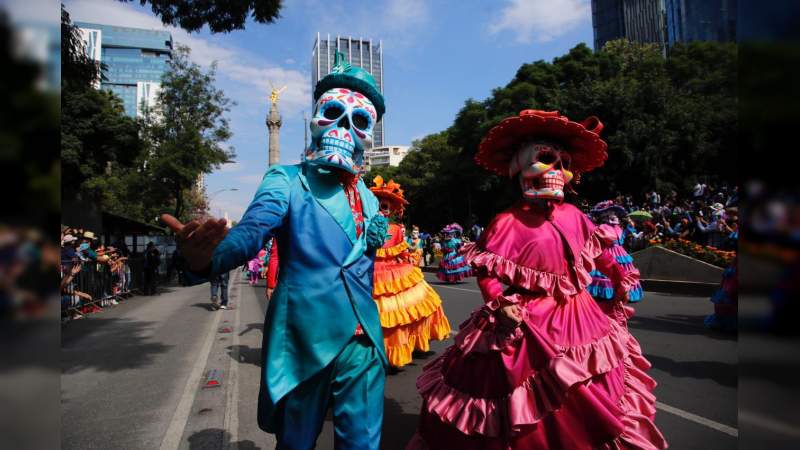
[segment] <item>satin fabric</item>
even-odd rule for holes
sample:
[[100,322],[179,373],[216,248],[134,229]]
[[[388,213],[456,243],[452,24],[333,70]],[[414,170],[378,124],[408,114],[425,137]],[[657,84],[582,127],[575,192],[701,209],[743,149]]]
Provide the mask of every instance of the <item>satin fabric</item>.
[[385,377],[380,360],[380,353],[368,338],[361,336],[354,336],[337,357],[325,368],[299,385],[280,401],[278,407],[281,411],[277,425],[277,450],[305,450],[314,448],[328,409],[332,410],[334,421],[334,448],[344,450],[379,450],[383,410]]
[[[383,369],[389,368],[383,349],[383,336],[377,310],[372,298],[372,284],[374,251],[368,251],[364,233],[357,238],[351,210],[337,177],[327,169],[307,164],[290,166],[274,166],[269,169],[241,221],[230,231],[214,252],[211,273],[236,267],[257,253],[273,235],[281,252],[278,284],[269,303],[264,325],[262,379],[258,416],[259,426],[266,431],[274,433],[276,404],[299,384],[315,375],[332,362],[352,337],[359,323],[377,349]],[[378,200],[360,180],[357,187],[361,196],[366,230],[378,212]]]
[[[416,383],[424,402],[418,435],[409,443],[408,449],[539,449],[560,450],[621,449],[653,450],[666,448],[666,443],[652,421],[655,412],[654,381],[644,372],[651,366],[642,355],[638,343],[625,329],[624,307],[607,316],[584,289],[591,279],[588,274],[597,264],[621,286],[634,282],[636,277],[623,273],[613,259],[604,254],[593,224],[574,205],[557,205],[550,214],[521,203],[498,215],[475,246],[465,250],[465,256],[479,273],[479,285],[487,303],[461,325],[453,346],[426,367]],[[523,317],[522,325],[512,330],[498,326],[497,310],[505,304],[519,304]]]

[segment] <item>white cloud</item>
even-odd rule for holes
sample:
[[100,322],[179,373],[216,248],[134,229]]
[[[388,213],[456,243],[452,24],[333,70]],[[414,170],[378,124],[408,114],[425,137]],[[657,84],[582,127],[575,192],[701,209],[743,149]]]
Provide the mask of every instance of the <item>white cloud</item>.
[[180,28],[164,26],[158,18],[131,5],[116,1],[100,0],[76,0],[66,3],[66,8],[70,12],[72,20],[138,28],[161,29],[171,32],[176,43],[190,47],[192,60],[201,65],[208,67],[214,61],[218,62],[217,73],[219,77],[226,77],[240,85],[238,91],[240,98],[233,97],[232,92],[225,92],[240,104],[246,102],[256,102],[261,105],[266,104],[270,89],[269,80],[279,86],[288,86],[281,96],[280,108],[284,115],[296,115],[310,103],[310,74],[294,69],[285,69],[243,49],[231,46],[224,46],[210,40],[188,33]]
[[571,31],[587,21],[591,20],[591,10],[589,0],[509,0],[498,16],[490,24],[488,30],[491,34],[509,32],[515,35],[515,42],[526,44],[533,42],[545,42],[550,41]]

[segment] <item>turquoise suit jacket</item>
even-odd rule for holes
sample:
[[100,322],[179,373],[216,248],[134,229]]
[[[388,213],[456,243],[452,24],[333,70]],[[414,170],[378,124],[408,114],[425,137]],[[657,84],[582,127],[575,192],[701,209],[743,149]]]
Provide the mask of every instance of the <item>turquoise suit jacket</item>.
[[358,322],[380,353],[384,368],[388,368],[378,310],[372,297],[374,250],[368,250],[365,238],[371,222],[378,213],[378,200],[360,179],[357,186],[361,198],[365,225],[360,237],[356,237],[355,224],[346,196],[335,174],[312,164],[304,163],[292,166],[274,166],[269,169],[241,221],[231,229],[213,253],[211,275],[235,268],[254,257],[271,236],[275,237],[280,251],[278,284],[270,300],[264,326],[262,353],[263,360],[258,412],[259,427],[269,432],[275,432],[274,415],[278,402],[300,383],[326,367],[340,352],[353,336]]

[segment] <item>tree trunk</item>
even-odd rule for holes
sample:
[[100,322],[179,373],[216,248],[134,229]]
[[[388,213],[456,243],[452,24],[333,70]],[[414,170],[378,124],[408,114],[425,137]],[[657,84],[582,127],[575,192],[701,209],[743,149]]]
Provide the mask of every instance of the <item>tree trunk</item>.
[[176,191],[175,195],[176,201],[175,212],[174,216],[179,219],[184,209],[183,200],[183,190],[179,188]]

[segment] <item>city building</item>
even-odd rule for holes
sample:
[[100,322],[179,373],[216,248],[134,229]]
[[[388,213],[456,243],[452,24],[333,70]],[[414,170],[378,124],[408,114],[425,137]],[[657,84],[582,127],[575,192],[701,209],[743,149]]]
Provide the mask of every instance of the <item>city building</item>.
[[607,41],[623,38],[636,42],[653,43],[663,47],[665,40],[665,13],[663,0],[591,0],[595,51],[601,49]]
[[[323,38],[318,32],[312,51],[311,70],[312,75],[311,84],[311,90],[312,94],[317,82],[331,71],[336,51],[342,52],[351,65],[363,68],[374,77],[379,90],[383,95],[383,61],[382,40],[375,43],[371,40],[359,38],[336,36],[332,38],[329,34]],[[385,115],[375,126],[373,147],[382,147],[385,142]],[[312,111],[314,102],[312,98]]]
[[736,26],[737,0],[591,0],[595,51],[601,49],[607,41],[623,38],[636,42],[655,43],[665,50],[676,42],[705,41],[732,42],[736,40]]
[[173,44],[171,33],[164,31],[115,26],[75,21],[75,25],[80,28],[88,55],[105,66],[103,77],[97,87],[111,91],[121,98],[127,115],[134,117],[141,115],[141,106],[152,106],[155,102],[160,88],[162,75],[168,69],[168,63],[172,56]]
[[398,166],[400,163],[409,152],[409,146],[382,146],[378,147],[374,147],[370,150],[365,151],[364,160],[365,169],[368,170],[375,167]]
[[668,45],[672,46],[676,42],[709,41],[732,42],[736,40],[736,21],[738,5],[737,0],[665,0],[666,12],[666,32]]

